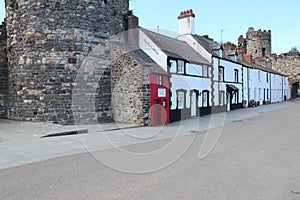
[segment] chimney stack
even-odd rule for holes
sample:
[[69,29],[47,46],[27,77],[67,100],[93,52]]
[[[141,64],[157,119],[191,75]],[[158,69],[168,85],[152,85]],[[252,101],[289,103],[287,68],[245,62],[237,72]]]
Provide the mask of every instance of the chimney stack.
[[252,57],[252,55],[248,54],[244,54],[243,58],[245,62],[252,63],[253,62]]
[[139,19],[138,17],[134,15],[132,11],[131,10],[128,14],[127,19],[128,41],[129,42],[137,46],[139,46]]
[[195,14],[194,14],[192,9],[184,11],[182,11],[178,17],[178,31],[180,35],[189,34],[195,34],[195,24],[194,22]]

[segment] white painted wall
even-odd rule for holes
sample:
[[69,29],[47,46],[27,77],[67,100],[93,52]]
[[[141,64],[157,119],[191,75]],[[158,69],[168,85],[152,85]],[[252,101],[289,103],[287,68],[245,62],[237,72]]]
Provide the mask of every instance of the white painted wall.
[[191,16],[187,17],[178,19],[178,31],[180,35],[185,34],[195,34],[195,22],[194,17]]
[[167,62],[167,55],[162,51],[160,49],[141,29],[140,28],[139,33],[139,47],[150,57],[159,65],[161,66],[163,70],[167,72],[167,67],[168,69]]
[[[214,99],[213,99],[215,106],[219,106],[223,106],[221,101],[221,105],[219,100],[221,91],[224,91],[226,97],[226,85],[229,84],[233,85],[239,89],[238,95],[238,103],[242,103],[243,102],[243,98],[242,75],[243,66],[240,64],[232,62],[219,58],[217,58],[213,57],[214,78]],[[219,66],[225,67],[224,68],[224,82],[219,82],[219,76],[218,74],[219,70]],[[238,83],[235,82],[235,70],[238,70]]]
[[[270,101],[271,99],[270,83],[271,79],[270,80],[271,74],[271,73],[264,71],[258,69],[248,68],[249,86],[249,100],[259,101],[260,105],[262,105],[264,100],[266,101]],[[268,75],[268,80],[267,78]]]
[[284,93],[283,93],[285,97],[286,95],[286,100],[292,99],[291,98],[291,91],[288,84],[288,77],[285,77],[284,75],[284,78],[283,89]]
[[243,70],[244,74],[243,73],[244,91],[244,100],[250,100],[259,101],[261,106],[264,100],[269,101],[273,103],[280,102],[284,100],[284,96],[286,95],[287,100],[291,98],[290,90],[288,84],[288,78],[284,76],[277,74],[272,73],[257,69],[251,68],[244,66]]
[[[182,75],[172,74],[170,80],[170,81],[172,85],[171,90],[172,94],[171,99],[172,104],[171,109],[172,110],[176,109],[177,105],[177,100],[176,91],[180,89],[182,89],[187,90],[186,99],[186,104],[187,108],[190,108],[190,90],[194,90],[193,89],[197,90],[202,93],[203,90],[211,90],[211,82],[210,78],[206,78],[194,77]],[[202,106],[202,94],[200,94],[198,98],[198,106]],[[209,106],[211,106],[211,102],[209,99]],[[209,98],[211,98],[211,93],[210,96]]]
[[242,83],[242,65],[240,64],[234,63],[226,60],[220,59],[220,66],[223,66],[224,68],[224,80],[227,82],[235,82],[235,71],[233,70],[238,70],[238,83]]

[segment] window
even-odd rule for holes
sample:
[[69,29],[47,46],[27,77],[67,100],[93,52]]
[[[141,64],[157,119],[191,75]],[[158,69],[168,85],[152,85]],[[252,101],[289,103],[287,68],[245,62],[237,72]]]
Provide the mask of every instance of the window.
[[219,105],[222,106],[224,105],[224,96],[225,92],[224,91],[220,91],[219,94]]
[[208,107],[209,105],[208,101],[209,103],[209,91],[206,90],[202,92],[202,96],[203,94],[202,99],[202,107]]
[[238,83],[238,70],[236,68],[234,71],[235,82]]
[[252,97],[251,91],[252,92],[250,87],[248,91],[250,100]]
[[256,90],[258,89],[254,88],[254,100],[256,100],[257,96],[257,95],[256,92],[257,94]]
[[238,91],[234,91],[233,97],[233,101],[231,101],[235,104],[239,103],[238,102],[238,94],[239,96]]
[[186,74],[190,75],[201,76],[202,76],[202,67],[203,66],[194,64],[186,63],[186,67],[185,68],[186,70]]
[[258,71],[258,81],[261,81],[261,71]]
[[259,100],[263,99],[261,97],[261,88],[259,88],[259,95],[258,93]]
[[265,57],[266,49],[267,48],[262,48],[262,56]]
[[176,73],[177,71],[177,62],[174,60],[170,60],[169,64],[170,66],[170,72],[172,73]]
[[208,77],[208,66],[207,65],[203,65],[203,73],[202,73],[204,77]]
[[270,74],[266,73],[266,80],[267,84],[269,81],[269,75]]
[[183,109],[184,107],[184,95],[185,97],[184,92],[178,92],[177,98],[178,100],[178,109]]
[[161,85],[159,86],[163,85],[163,80],[161,75],[157,75],[157,85]]
[[224,67],[219,67],[219,72],[218,73],[219,77],[219,81],[224,81]]
[[184,72],[184,61],[180,60],[178,60],[178,68],[177,72],[183,74]]

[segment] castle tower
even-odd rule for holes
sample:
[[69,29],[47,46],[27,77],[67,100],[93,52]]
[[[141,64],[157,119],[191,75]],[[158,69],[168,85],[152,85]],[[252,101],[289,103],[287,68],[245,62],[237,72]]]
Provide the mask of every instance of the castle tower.
[[[271,54],[271,32],[270,30],[266,31],[267,30],[261,31],[260,29],[257,31],[254,30],[254,28],[250,27],[247,32],[246,35],[246,40],[245,38],[246,44],[246,53],[253,56],[254,59],[258,59],[266,57],[269,57]],[[242,41],[242,38],[239,38],[239,43],[241,39]]]
[[[8,118],[14,119],[40,121],[52,121],[65,124],[73,122],[72,112],[71,108],[72,102],[72,90],[74,85],[74,81],[85,56],[89,55],[95,48],[100,46],[107,37],[125,30],[126,23],[125,16],[128,14],[129,0],[27,0],[6,0],[6,15],[8,42],[8,60],[9,76],[8,87],[9,91],[8,106]],[[100,96],[97,101],[101,108],[97,109],[100,112],[98,117],[100,121],[108,121],[111,117],[109,76],[103,83],[108,85],[100,85],[98,86],[106,89],[104,93],[102,89]],[[110,76],[109,71],[105,75]],[[98,70],[102,70],[101,65]]]

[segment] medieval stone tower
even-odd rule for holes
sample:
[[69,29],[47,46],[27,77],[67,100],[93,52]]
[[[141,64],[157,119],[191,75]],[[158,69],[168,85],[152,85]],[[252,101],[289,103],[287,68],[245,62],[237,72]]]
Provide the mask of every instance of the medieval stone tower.
[[[8,118],[14,119],[40,121],[52,121],[60,123],[73,123],[72,108],[72,90],[75,78],[82,63],[85,56],[91,54],[96,46],[103,45],[103,41],[112,35],[124,31],[126,27],[126,20],[129,4],[128,0],[13,0],[6,0],[6,19],[7,41],[8,75],[8,93],[7,114]],[[110,77],[110,72],[106,72],[107,80],[102,81],[98,86],[104,88],[98,96],[97,102],[99,106],[97,118],[101,121],[106,121],[110,120],[111,112],[110,97],[110,87],[102,84],[109,84]],[[99,66],[99,70],[105,70],[103,66]]]
[[239,46],[240,47],[244,48],[244,52],[250,55],[255,59],[257,59],[265,57],[269,57],[271,54],[271,32],[269,29],[268,31],[264,30],[263,31],[259,29],[260,30],[255,31],[253,27],[250,27],[247,32],[246,34],[246,38],[243,38],[243,36],[240,36],[238,40]]

